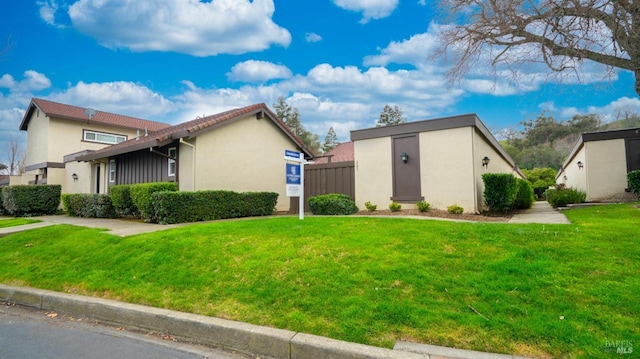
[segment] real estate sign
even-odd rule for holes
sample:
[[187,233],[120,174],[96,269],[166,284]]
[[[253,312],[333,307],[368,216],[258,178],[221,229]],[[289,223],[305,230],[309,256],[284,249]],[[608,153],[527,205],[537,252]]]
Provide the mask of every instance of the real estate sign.
[[285,173],[286,180],[286,195],[289,197],[300,197],[301,185],[300,164],[296,164],[286,163],[286,175]]

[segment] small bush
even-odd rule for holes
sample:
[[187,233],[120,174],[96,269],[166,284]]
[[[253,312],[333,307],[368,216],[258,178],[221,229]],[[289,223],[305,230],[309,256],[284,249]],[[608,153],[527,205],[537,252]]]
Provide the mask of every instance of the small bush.
[[516,179],[517,192],[516,196],[514,200],[513,207],[517,209],[526,209],[531,208],[534,200],[534,188],[530,182],[519,178]]
[[155,216],[152,194],[156,192],[167,191],[178,191],[178,184],[174,182],[153,182],[151,183],[144,183],[132,185],[130,189],[130,196],[133,203],[138,210],[141,218],[145,220],[145,222],[157,222],[157,218]]
[[396,212],[401,210],[402,207],[401,204],[398,203],[394,201],[389,204],[389,208],[392,212]]
[[117,214],[122,216],[129,215],[138,215],[138,210],[133,201],[131,197],[131,185],[114,185],[109,188],[109,195],[111,199],[112,204]]
[[15,216],[26,216],[54,214],[60,205],[61,197],[61,185],[17,185],[13,186],[5,187],[2,192],[3,207],[8,214]]
[[343,194],[333,193],[331,194],[327,194],[310,197],[307,201],[313,214],[320,215],[347,215],[352,214],[358,211],[358,208],[353,200],[348,196]]
[[73,216],[89,218],[114,218],[116,214],[109,195],[105,194],[64,194],[62,197],[62,202],[65,210],[68,216]]
[[377,207],[377,205],[373,204],[369,201],[368,201],[364,203],[364,204],[367,210],[371,212],[376,211]]
[[570,204],[584,203],[586,199],[586,193],[582,191],[572,188],[562,188],[558,189],[550,189],[545,192],[546,197],[548,202],[555,208],[560,207],[564,207]]
[[628,173],[627,175],[629,190],[634,194],[640,199],[640,170],[636,170]]
[[482,177],[485,187],[483,194],[485,202],[490,211],[495,213],[506,212],[511,209],[517,193],[516,179],[512,174],[498,173],[484,173]]
[[423,200],[416,203],[417,209],[421,212],[426,212],[430,210],[430,203],[427,202]]
[[464,209],[456,204],[453,205],[449,206],[448,205],[447,210],[448,212],[454,214],[462,214],[464,211]]

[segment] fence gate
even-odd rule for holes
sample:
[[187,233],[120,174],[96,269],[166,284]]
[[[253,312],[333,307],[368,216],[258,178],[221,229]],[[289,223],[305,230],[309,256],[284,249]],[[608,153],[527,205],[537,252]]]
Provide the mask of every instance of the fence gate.
[[[335,193],[341,193],[350,196],[353,200],[355,198],[354,161],[342,162],[320,164],[304,165],[304,192],[305,199],[322,194]],[[297,197],[290,197],[290,213],[297,213],[299,205]],[[308,206],[305,202],[305,211],[309,210]]]

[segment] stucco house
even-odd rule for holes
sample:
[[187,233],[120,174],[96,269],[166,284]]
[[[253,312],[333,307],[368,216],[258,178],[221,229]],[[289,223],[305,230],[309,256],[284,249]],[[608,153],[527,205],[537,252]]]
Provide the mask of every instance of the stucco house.
[[640,170],[640,128],[585,133],[580,136],[556,177],[556,183],[581,190],[587,193],[587,202],[605,202],[634,199],[632,195],[626,192],[628,186],[627,173],[636,170]]
[[89,163],[77,162],[76,158],[80,155],[131,139],[141,132],[153,132],[170,126],[168,124],[58,103],[46,100],[34,98],[30,103],[19,126],[20,130],[27,132],[27,140],[25,166],[25,172],[19,177],[12,176],[10,184],[60,184],[64,193],[107,193],[106,166],[102,163]]
[[284,154],[286,149],[300,151],[308,158],[312,158],[312,154],[306,147],[264,103],[248,106],[201,118],[130,138],[126,141],[76,157],[77,161],[104,165],[107,169],[107,186],[138,183],[176,181],[181,191],[208,190],[231,190],[239,192],[256,191],[266,191],[280,193],[276,210],[289,211],[289,201],[286,197],[285,168]]
[[487,128],[475,114],[406,123],[397,125],[351,131],[351,139],[354,144],[355,174],[355,200],[357,205],[362,208],[367,200],[384,208],[392,201],[402,203],[404,208],[414,208],[417,201],[424,200],[430,203],[433,208],[444,209],[453,204],[463,207],[465,212],[476,213],[487,208],[484,203],[482,173],[508,173],[520,178],[525,177]]

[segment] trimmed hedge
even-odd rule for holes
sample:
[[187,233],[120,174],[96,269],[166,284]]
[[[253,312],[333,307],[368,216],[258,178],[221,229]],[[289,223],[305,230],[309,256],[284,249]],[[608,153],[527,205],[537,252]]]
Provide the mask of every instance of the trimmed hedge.
[[154,209],[154,217],[158,223],[166,224],[192,222],[220,219],[270,215],[274,212],[278,197],[278,193],[268,192],[259,192],[239,193],[231,191],[219,190],[215,191],[207,191],[185,192],[166,191],[156,192],[151,195]]
[[516,182],[517,192],[516,196],[514,200],[513,207],[517,209],[527,209],[531,207],[535,199],[534,190],[532,184],[528,181],[516,177]]
[[518,188],[516,184],[516,179],[512,174],[498,173],[484,173],[482,177],[485,187],[483,194],[485,202],[490,211],[496,213],[505,213],[511,209],[517,194]]
[[347,195],[335,193],[327,194],[310,197],[307,202],[313,214],[318,215],[347,215],[352,214],[358,211],[358,208],[353,200]]
[[60,203],[61,197],[61,185],[16,185],[3,188],[2,195],[3,207],[8,214],[19,217],[20,216],[47,215],[55,213]]
[[138,210],[141,218],[145,220],[145,222],[158,222],[154,212],[153,193],[164,191],[178,191],[178,184],[174,182],[152,182],[150,183],[133,184],[130,189],[130,198]]
[[569,204],[585,203],[586,197],[586,193],[582,191],[572,188],[562,188],[560,189],[548,189],[545,193],[547,200],[554,208],[559,207],[565,207]]
[[627,175],[629,190],[639,198],[640,198],[640,170],[636,170],[628,173]]
[[114,209],[118,215],[138,215],[138,209],[135,205],[131,197],[131,185],[114,185],[109,188],[109,193],[111,200]]
[[116,213],[112,204],[110,196],[105,194],[64,194],[62,197],[62,202],[65,210],[68,216],[84,217],[89,218],[112,218],[116,217]]

